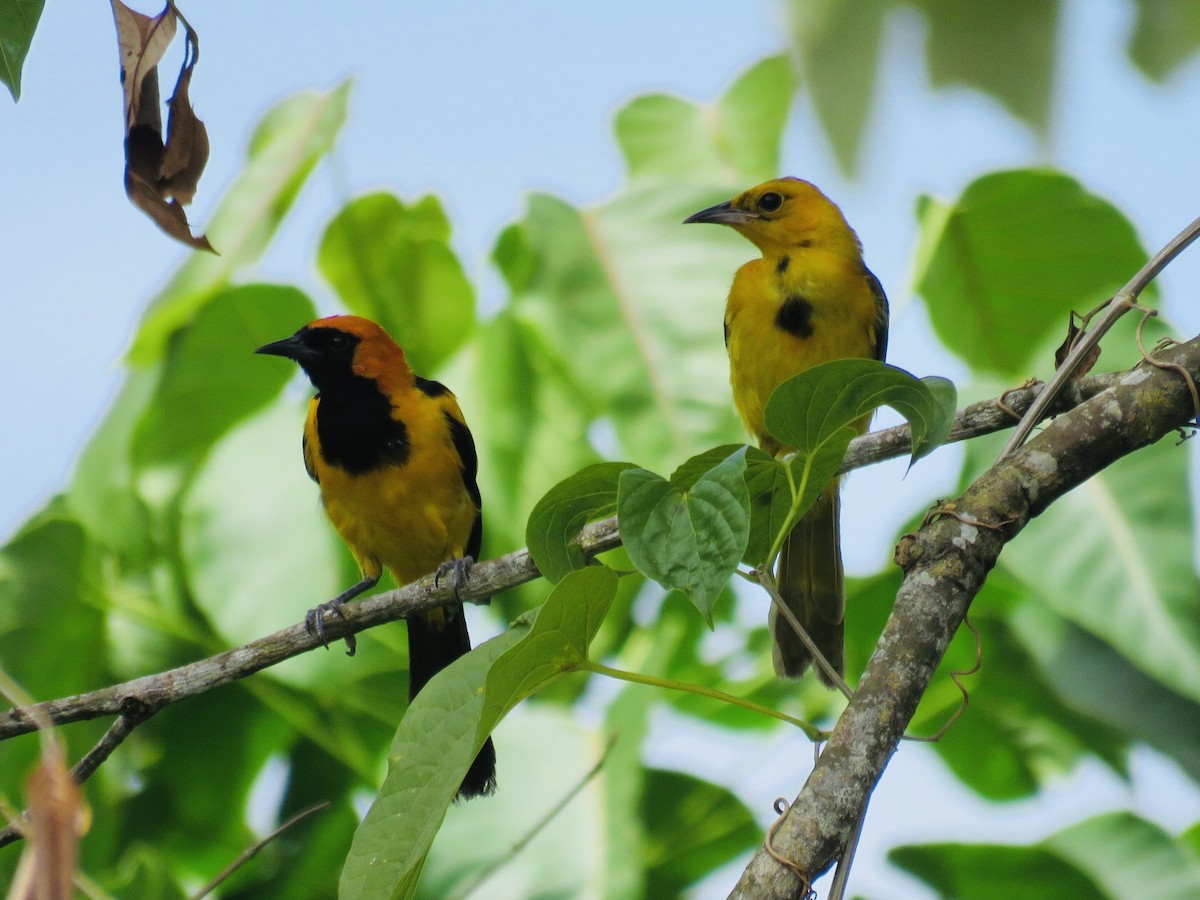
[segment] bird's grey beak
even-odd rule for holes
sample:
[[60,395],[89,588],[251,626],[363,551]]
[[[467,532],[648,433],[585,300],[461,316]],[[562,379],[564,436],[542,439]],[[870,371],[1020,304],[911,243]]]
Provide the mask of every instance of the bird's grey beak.
[[757,214],[735,207],[730,200],[695,213],[684,220],[682,224],[699,223],[711,223],[731,225],[743,223],[758,218]]
[[276,341],[257,348],[254,352],[259,354],[280,356],[299,361],[305,353],[305,348],[298,334],[281,340]]

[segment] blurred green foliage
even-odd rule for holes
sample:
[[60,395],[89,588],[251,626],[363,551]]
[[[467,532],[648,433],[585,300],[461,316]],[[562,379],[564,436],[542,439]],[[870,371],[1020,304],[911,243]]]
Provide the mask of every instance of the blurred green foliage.
[[[580,209],[547,194],[530,195],[523,216],[498,235],[492,257],[509,292],[505,306],[482,320],[439,199],[377,192],[349,200],[321,236],[315,264],[347,309],[385,322],[426,377],[449,372],[478,442],[489,556],[529,543],[563,593],[552,603],[547,580],[495,599],[502,619],[539,610],[471,656],[403,721],[405,648],[399,625],[365,633],[357,658],[317,652],[163,711],[125,743],[85,787],[92,814],[81,866],[117,897],[183,897],[276,823],[320,800],[332,803],[262,851],[221,888],[221,897],[311,897],[384,895],[388,891],[447,898],[477,883],[488,896],[671,897],[761,842],[763,825],[740,801],[735,775],[724,784],[646,766],[641,749],[656,708],[702,721],[731,741],[778,725],[746,711],[684,693],[591,684],[569,666],[590,642],[592,658],[648,675],[715,688],[813,720],[829,720],[841,703],[816,686],[782,684],[771,674],[764,614],[745,626],[724,577],[704,582],[704,618],[678,593],[600,569],[570,574],[580,560],[561,543],[585,519],[615,510],[622,459],[683,482],[680,497],[745,439],[731,409],[719,325],[725,288],[748,249],[720,232],[677,228],[685,215],[778,172],[782,135],[796,91],[808,91],[844,166],[858,159],[886,32],[900,7],[928,18],[927,58],[934,84],[971,84],[1039,130],[1050,116],[1060,3],[1048,0],[995,5],[918,0],[793,0],[790,26],[799,65],[780,55],[757,63],[711,105],[658,94],[633,99],[615,118],[628,181],[609,201]],[[0,549],[0,665],[39,699],[69,695],[184,663],[290,624],[356,577],[350,559],[324,522],[298,456],[303,407],[285,387],[290,370],[250,351],[315,317],[315,304],[294,286],[236,283],[240,273],[263,255],[314,167],[336,146],[349,88],[289,98],[265,115],[244,167],[207,230],[223,255],[193,254],[148,306],[129,354],[125,384],[82,455],[71,482]],[[1084,760],[1097,759],[1124,777],[1130,747],[1148,742],[1200,782],[1200,631],[1186,457],[1163,443],[1124,460],[1046,512],[1006,552],[975,607],[985,652],[968,711],[935,749],[967,788],[997,801],[1026,797]],[[941,342],[971,368],[975,393],[1047,363],[1069,311],[1102,299],[1145,258],[1133,228],[1116,208],[1067,175],[1038,169],[985,174],[951,200],[922,200],[913,255],[917,286]],[[1177,838],[1128,813],[1092,819],[1026,847],[953,844],[897,848],[892,860],[948,896],[1193,897],[1200,890],[1199,827]],[[1129,54],[1142,71],[1162,79],[1196,52],[1200,23],[1190,3],[1140,0]],[[891,568],[848,585],[847,677],[862,672],[899,583]],[[513,703],[553,681],[499,726],[499,795],[446,811],[454,766]],[[934,732],[961,700],[947,673],[974,663],[974,640],[959,634],[917,714],[913,731]],[[0,796],[17,808],[38,744],[33,736],[0,743]],[[0,11],[0,77],[15,94],[32,30],[13,26],[9,8],[41,8],[19,0]],[[751,511],[739,556],[760,553],[780,510],[770,502]],[[743,456],[751,496],[784,482],[775,463],[752,450]],[[364,875],[366,863],[408,841],[413,854],[378,885]],[[414,786],[413,768],[393,763],[365,825],[357,822],[393,759],[416,754],[436,775]],[[99,737],[106,723],[81,723],[63,731],[75,757]],[[965,455],[964,479],[994,457],[994,443],[982,440]],[[534,507],[551,488],[594,463],[569,492]],[[574,799],[541,831],[536,823],[568,795]],[[0,881],[16,864],[13,848],[0,852]],[[606,557],[614,570],[632,568],[619,550]],[[464,701],[487,672],[487,695]],[[413,803],[418,787],[438,796]]]

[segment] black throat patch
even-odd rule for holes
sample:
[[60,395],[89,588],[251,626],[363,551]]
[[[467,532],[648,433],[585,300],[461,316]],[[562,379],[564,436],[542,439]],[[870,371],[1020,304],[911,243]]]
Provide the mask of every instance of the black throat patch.
[[800,295],[793,295],[788,297],[780,307],[775,318],[775,324],[782,330],[800,339],[807,339],[813,335],[813,308],[810,302]]
[[321,391],[316,416],[316,427],[320,445],[320,455],[326,464],[339,467],[354,476],[391,466],[402,466],[407,462],[411,448],[406,425],[392,416],[392,405],[373,379],[352,375]]

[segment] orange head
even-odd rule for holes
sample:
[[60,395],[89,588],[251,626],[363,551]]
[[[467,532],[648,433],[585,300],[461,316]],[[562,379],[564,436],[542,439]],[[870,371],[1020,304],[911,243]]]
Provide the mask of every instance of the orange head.
[[367,319],[349,315],[336,315],[317,320],[303,327],[292,336],[260,347],[254,352],[290,358],[299,364],[319,391],[336,389],[338,385],[356,377],[374,379],[384,393],[413,382],[413,375],[405,359],[403,351],[379,325]]
[[731,200],[700,211],[685,219],[684,223],[702,222],[729,225],[753,243],[766,255],[789,252],[798,248],[816,248],[852,258],[861,258],[861,245],[837,206],[810,182],[788,177],[771,180],[745,191]]

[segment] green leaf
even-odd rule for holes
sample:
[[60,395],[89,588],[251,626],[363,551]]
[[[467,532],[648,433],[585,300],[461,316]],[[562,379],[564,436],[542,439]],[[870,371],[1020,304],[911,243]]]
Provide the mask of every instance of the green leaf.
[[1194,56],[1200,45],[1200,7],[1192,0],[1136,0],[1137,20],[1128,48],[1129,57],[1146,75],[1157,81],[1164,81]]
[[[73,695],[90,686],[111,683],[107,666],[106,599],[97,587],[102,582],[100,558],[81,525],[62,516],[57,501],[28,524],[0,552],[0,658],[4,672],[37,700]],[[37,761],[39,748],[37,739],[0,741],[0,797],[17,806],[24,795],[25,781]],[[71,759],[77,758],[101,737],[108,722],[99,721],[73,726],[62,738],[70,743]],[[91,835],[101,841],[114,836],[106,828],[107,816],[119,816],[104,796],[96,796],[92,806],[101,817]],[[0,862],[0,878],[6,871]]]
[[657,898],[685,896],[687,887],[761,842],[762,835],[753,815],[730,790],[683,773],[652,769],[647,774],[640,806],[646,837],[642,850],[647,871],[646,897]]
[[268,403],[295,374],[295,365],[254,356],[255,347],[289,334],[316,316],[312,302],[297,288],[264,284],[234,286],[216,294],[171,344],[163,360],[162,373],[153,396],[134,434],[132,454],[135,465],[142,467],[174,463],[195,463],[229,429]]
[[[179,529],[183,563],[196,605],[202,610],[227,646],[236,646],[301,620],[306,610],[330,598],[357,580],[348,555],[321,511],[317,487],[307,478],[299,450],[304,410],[291,403],[273,406],[230,432],[213,450],[182,498]],[[311,653],[271,668],[267,676],[310,687],[328,685],[335,691],[348,676],[348,662],[342,653]],[[352,670],[357,674],[384,666],[395,668],[395,660],[375,660],[366,642]]]
[[1157,826],[1126,811],[1099,815],[1055,834],[1037,844],[1023,847],[994,845],[936,844],[900,847],[889,852],[889,860],[926,881],[946,897],[968,897],[981,900],[1015,897],[1084,900],[1134,896],[1148,900],[1188,900],[1200,894],[1200,863],[1183,842],[1173,838]]
[[671,483],[682,490],[688,490],[708,471],[740,449],[745,449],[746,468],[744,477],[750,502],[750,517],[749,536],[743,561],[755,566],[764,561],[776,536],[783,527],[791,506],[791,496],[786,473],[787,465],[754,446],[724,444],[692,457],[676,469],[670,477]]
[[1120,288],[1147,259],[1131,224],[1114,206],[1094,195],[1069,176],[1042,170],[1015,170],[987,175],[973,182],[953,204],[922,197],[918,210],[921,232],[916,258],[916,289],[926,301],[934,328],[942,342],[977,371],[987,371],[1009,379],[1027,376],[1031,370],[1050,371],[1053,357],[1038,358],[1049,338],[1065,337],[1069,311],[1086,312]]
[[0,81],[7,85],[15,101],[19,99],[21,84],[21,71],[44,6],[44,0],[5,0],[0,6]]
[[1041,843],[1101,883],[1110,897],[1137,897],[1143,900],[1190,900],[1200,895],[1200,861],[1158,826],[1129,812],[1114,812],[1094,817],[1053,835]]
[[531,195],[525,219],[505,234],[496,253],[514,290],[512,315],[537,327],[543,352],[576,390],[588,419],[605,416],[616,433],[619,454],[638,459],[645,466],[663,468],[700,448],[729,440],[741,433],[729,398],[728,365],[721,337],[722,303],[732,272],[747,258],[746,246],[712,244],[713,233],[696,233],[677,226],[687,215],[711,201],[711,194],[676,184],[624,194],[600,211],[583,213],[545,195]]
[[609,462],[588,466],[552,488],[538,503],[530,515],[526,528],[526,543],[540,572],[553,583],[559,582],[566,574],[585,565],[585,560],[576,539],[584,524],[616,513],[618,480],[621,472],[633,467],[631,463]]
[[[509,715],[495,739],[502,768],[502,784],[494,797],[451,806],[422,872],[419,896],[431,900],[463,900],[486,897],[507,898],[596,896],[597,886],[610,884],[625,873],[606,868],[608,816],[603,813],[613,771],[611,752],[602,769],[515,854],[513,845],[531,835],[535,825],[574,790],[605,751],[605,735],[599,727],[582,724],[569,708],[540,703],[520,705]],[[484,865],[493,867],[484,882],[479,881]],[[625,814],[633,819],[634,808]]]
[[[0,552],[0,655],[5,671],[43,699],[77,693],[82,685],[102,684],[105,680],[105,600],[98,587],[102,582],[99,557],[82,526],[60,515],[53,506],[25,526]],[[62,653],[63,646],[72,648],[69,654]]]
[[1179,836],[1179,842],[1186,847],[1198,858],[1200,858],[1200,822],[1197,822]]
[[[1060,689],[1050,681],[1003,619],[982,618],[975,621],[983,643],[983,665],[980,672],[963,680],[970,693],[970,707],[934,747],[959,780],[990,800],[1010,800],[1030,796],[1047,783],[1067,777],[1081,760],[1095,753],[1119,774],[1124,774],[1125,756],[1129,740],[1060,699]],[[949,680],[948,671],[969,669],[975,661],[974,641],[968,633],[957,635],[952,653],[944,663],[935,689],[927,693],[916,721],[916,733],[931,734],[960,706],[961,695]],[[977,608],[991,608],[994,595]]]
[[303,93],[285,100],[266,113],[251,139],[247,164],[214,213],[206,234],[221,255],[193,252],[148,307],[128,355],[131,362],[142,367],[163,357],[169,338],[225,286],[236,271],[256,261],[263,254],[313,168],[332,147],[345,120],[350,85],[348,81],[327,94]]
[[389,769],[382,788],[356,833],[340,879],[339,894],[342,898],[412,897],[431,844],[462,779],[483,742],[505,714],[524,698],[565,674],[578,669],[617,589],[617,576],[608,568],[597,566],[570,573],[556,586],[529,626],[519,625],[474,649],[438,674],[416,697],[402,720],[389,750]]
[[[545,195],[532,195],[524,219],[502,236],[495,253],[513,293],[512,310],[524,321],[536,323],[549,352],[554,352],[569,383],[576,387],[590,418],[604,417],[620,445],[607,455],[632,458],[659,472],[703,448],[742,436],[729,394],[727,361],[721,337],[722,304],[734,271],[754,253],[745,242],[718,229],[689,229],[679,225],[692,212],[777,173],[777,149],[793,84],[785,60],[775,58],[749,71],[711,110],[663,97],[636,100],[618,116],[618,134],[631,169],[631,185],[606,204],[582,212]],[[701,167],[693,177],[681,178],[683,160]]]
[[[642,757],[644,744],[650,725],[650,711],[655,702],[655,693],[639,685],[626,685],[606,710],[605,725],[612,741],[604,771],[605,791],[604,803],[607,845],[603,861],[607,875],[604,896],[610,900],[644,897],[646,872],[642,851],[645,839],[644,824],[639,808],[645,785],[646,769]],[[648,660],[650,670],[654,669],[653,661]]]
[[630,179],[655,178],[726,181],[733,172],[739,180],[754,183],[777,175],[780,140],[796,83],[785,55],[766,58],[742,75],[716,104],[702,106],[668,94],[641,95],[617,113],[615,124],[616,137],[625,158]]
[[[1013,628],[1030,652],[1046,684],[1062,704],[1082,716],[1141,741],[1174,759],[1195,780],[1200,783],[1200,704],[1145,673],[1114,648],[1049,610],[1040,596],[1033,602],[1023,604],[1010,619]],[[1171,727],[1163,727],[1164,722],[1172,723]]]
[[930,79],[935,86],[962,83],[976,88],[996,98],[1013,114],[1040,131],[1045,131],[1049,118],[1059,21],[1060,3],[1056,0],[1010,0],[1004,3],[963,3],[956,0],[912,0],[926,12],[930,31],[926,50]]
[[1200,625],[1195,606],[1200,587],[1194,565],[1191,510],[1179,500],[1190,493],[1187,454],[1167,439],[1120,460],[1057,501],[1036,518],[1005,548],[1004,561],[1053,611],[1112,646],[1138,668],[1192,701],[1200,700]]
[[[225,691],[211,691],[189,699],[186,715],[165,716],[154,724],[153,734],[142,737],[144,757],[137,769],[142,788],[124,799],[122,845],[145,843],[161,850],[173,861],[192,870],[217,872],[255,839],[242,816],[228,814],[231,809],[245,809],[261,766],[291,738],[290,728],[276,716],[267,714],[240,684]],[[219,754],[212,751],[211,735],[218,732],[228,735],[229,743]],[[164,816],[172,822],[171,829],[162,829]],[[221,791],[213,790],[213,784],[221,784]]]
[[474,291],[450,245],[451,227],[439,200],[430,194],[409,205],[391,193],[373,193],[354,199],[341,210],[325,230],[318,252],[318,268],[351,312],[379,322],[403,348],[414,371],[430,375],[463,344],[474,326]]
[[882,405],[890,406],[906,418],[911,426],[912,462],[934,450],[947,437],[953,418],[956,395],[952,384],[942,378],[918,379],[903,370],[871,359],[841,359],[815,366],[784,382],[773,392],[763,413],[768,430],[796,455],[792,469],[807,468],[809,472],[799,512],[804,512],[840,467],[850,440],[864,429],[871,413]]
[[110,409],[81,454],[67,491],[67,504],[95,540],[103,546],[122,555],[128,565],[149,565],[156,557],[149,509],[134,487],[131,447],[135,430],[157,387],[160,368],[156,367],[130,371]]
[[1017,896],[1025,900],[1110,900],[1109,896],[1082,872],[1050,850],[1035,846],[973,845],[945,843],[896,847],[888,853],[888,861],[928,883],[942,898],[969,898],[973,900],[1011,900]]
[[[458,399],[475,435],[481,461],[479,483],[484,501],[484,529],[485,555],[505,552],[524,543],[528,513],[555,484],[599,458],[587,435],[592,415],[587,399],[572,382],[560,355],[548,342],[538,325],[507,309],[481,325],[476,334],[477,353],[471,363],[471,390],[463,390]],[[512,616],[540,601],[541,596],[521,598],[537,589],[508,591],[493,601]],[[536,410],[536,415],[514,415],[513,410]],[[493,515],[491,510],[506,510],[505,515]]]
[[793,41],[814,108],[843,171],[849,174],[856,169],[876,83],[884,18],[893,5],[888,0],[791,0],[788,9]]
[[749,532],[749,497],[744,479],[745,450],[739,449],[711,469],[686,490],[644,469],[629,469],[620,474],[618,497],[618,513],[624,545],[638,569],[668,589],[679,589],[688,596],[711,626],[713,604],[745,553]]

